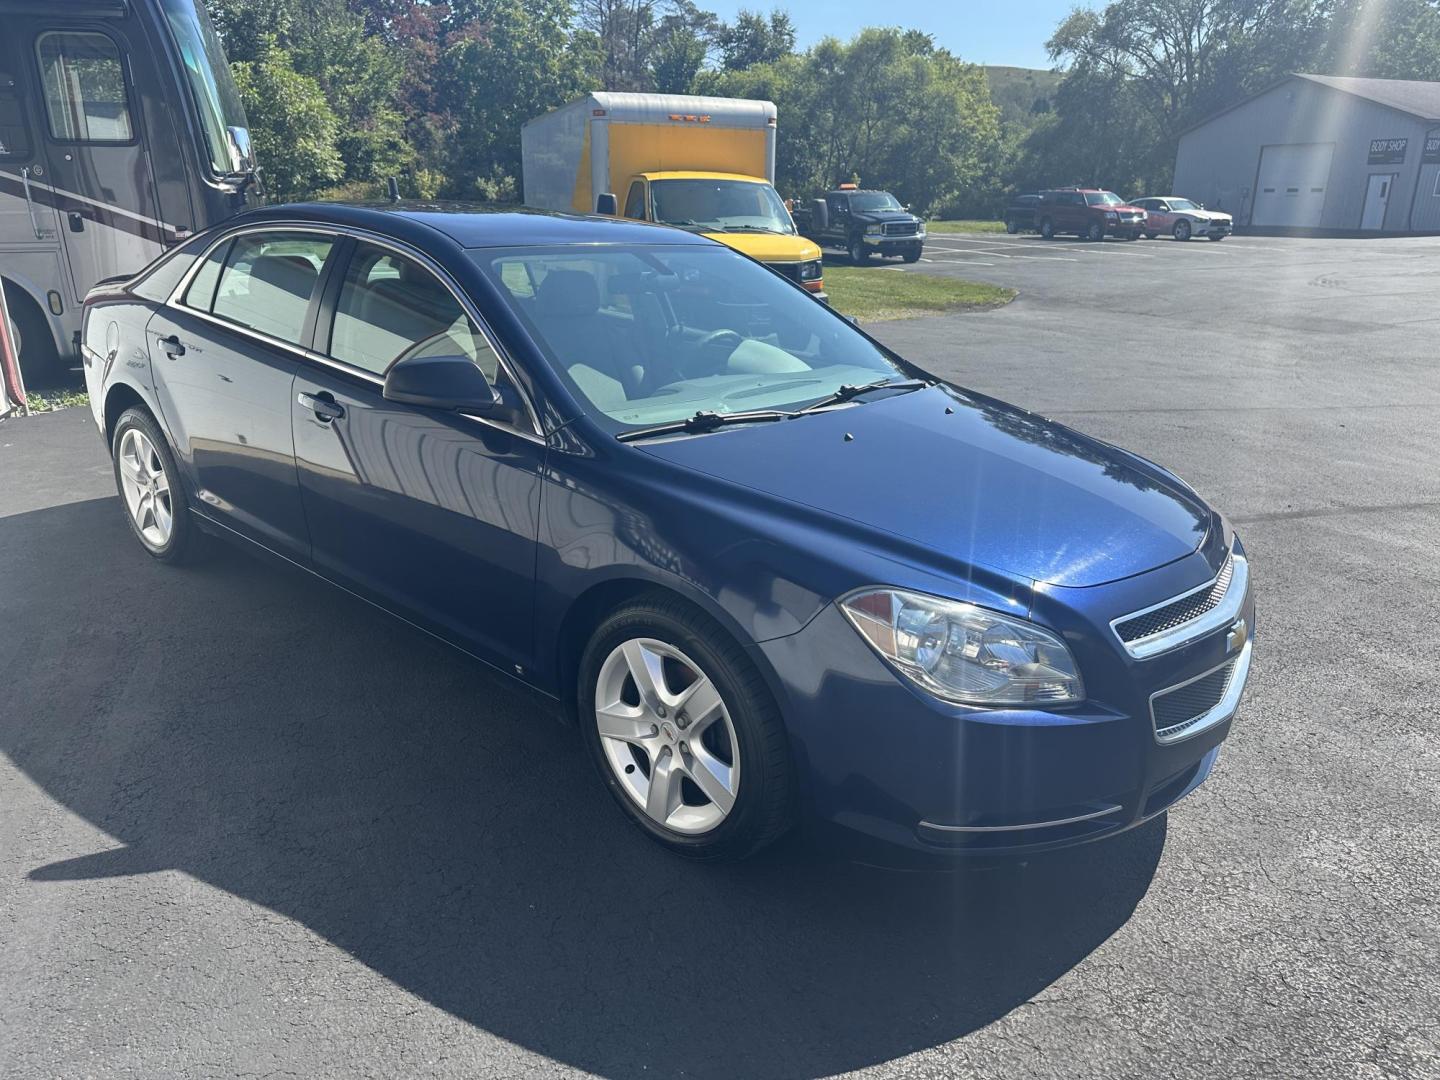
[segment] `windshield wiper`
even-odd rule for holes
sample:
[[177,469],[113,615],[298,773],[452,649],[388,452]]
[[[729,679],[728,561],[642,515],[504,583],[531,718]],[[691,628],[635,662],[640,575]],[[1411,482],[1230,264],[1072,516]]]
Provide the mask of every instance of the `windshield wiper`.
[[842,385],[832,394],[800,409],[795,415],[808,413],[846,402],[873,391],[883,389],[910,390],[921,389],[934,385],[931,381],[920,379],[905,379],[897,381],[891,377],[858,386],[847,384]]
[[731,225],[722,227],[722,231],[729,232],[748,232],[753,231],[774,232],[779,233],[783,231],[778,228],[764,226],[750,225]]
[[703,433],[733,424],[776,421],[788,419],[798,414],[777,410],[756,410],[747,412],[721,413],[713,411],[700,411],[685,419],[621,432],[616,436],[617,440],[627,442],[650,437],[676,433]]

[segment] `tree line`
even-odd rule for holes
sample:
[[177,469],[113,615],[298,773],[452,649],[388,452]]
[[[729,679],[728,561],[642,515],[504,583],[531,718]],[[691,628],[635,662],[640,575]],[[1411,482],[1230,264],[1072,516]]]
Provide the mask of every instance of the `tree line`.
[[727,22],[689,0],[212,0],[209,6],[235,72],[271,197],[374,197],[393,176],[407,197],[508,201],[520,199],[520,125],[586,91],[605,89],[768,98],[779,107],[777,188],[798,198],[851,178],[889,191],[931,216],[992,216],[1011,191],[1074,183],[1100,185],[1128,194],[1167,189],[1178,135],[1188,126],[1295,71],[1440,81],[1440,0],[1118,0],[1101,9],[1078,8],[1054,30],[1046,46],[1059,74],[1047,92],[996,101],[984,69],[948,51],[923,30],[877,27],[797,51],[794,19],[785,11],[743,11]]

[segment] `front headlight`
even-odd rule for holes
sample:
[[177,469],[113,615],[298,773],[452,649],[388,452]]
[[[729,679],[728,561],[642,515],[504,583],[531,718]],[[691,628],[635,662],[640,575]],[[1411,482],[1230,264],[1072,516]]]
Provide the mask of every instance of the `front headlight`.
[[988,706],[1010,706],[1077,702],[1084,699],[1083,684],[1075,661],[1066,645],[1054,634],[1032,623],[968,604],[897,589],[873,589],[851,594],[839,604],[849,620],[873,648],[903,675],[921,688],[947,701]]
[[1118,220],[1118,212],[1114,211],[1106,211],[1105,216],[1107,220]]
[[799,277],[801,281],[811,281],[820,279],[823,273],[821,260],[813,260],[799,264]]
[[865,230],[867,235],[883,235],[883,224],[873,224],[867,226]]

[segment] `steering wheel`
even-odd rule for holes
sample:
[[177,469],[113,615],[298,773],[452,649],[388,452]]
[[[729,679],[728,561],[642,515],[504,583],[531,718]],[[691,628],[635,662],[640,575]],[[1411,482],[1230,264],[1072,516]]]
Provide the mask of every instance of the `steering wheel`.
[[694,360],[684,366],[687,370],[682,370],[678,373],[687,378],[695,378],[718,373],[723,367],[730,355],[745,339],[741,334],[729,328],[716,330],[706,334],[695,342],[693,349]]

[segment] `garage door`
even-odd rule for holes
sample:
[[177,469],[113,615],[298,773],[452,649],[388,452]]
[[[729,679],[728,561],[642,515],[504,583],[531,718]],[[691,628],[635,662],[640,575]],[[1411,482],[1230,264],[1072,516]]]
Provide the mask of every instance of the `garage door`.
[[1273,145],[1262,148],[1257,188],[1252,216],[1252,224],[1261,226],[1317,227],[1321,223],[1334,145],[1329,143]]

